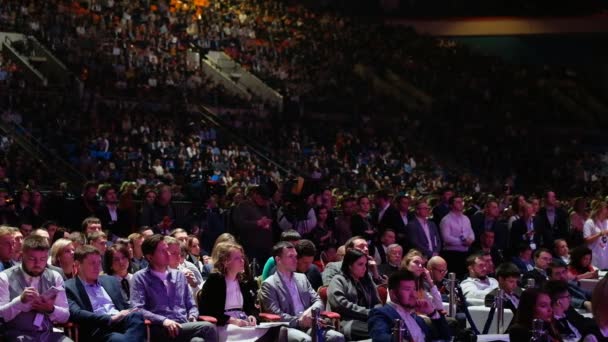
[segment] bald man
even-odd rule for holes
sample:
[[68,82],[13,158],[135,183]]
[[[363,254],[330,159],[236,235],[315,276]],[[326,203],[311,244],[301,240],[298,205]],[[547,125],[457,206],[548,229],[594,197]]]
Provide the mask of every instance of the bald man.
[[449,302],[448,293],[448,286],[446,276],[448,272],[448,268],[447,263],[444,258],[438,256],[434,256],[428,260],[427,264],[427,268],[431,274],[431,278],[441,294],[443,302]]

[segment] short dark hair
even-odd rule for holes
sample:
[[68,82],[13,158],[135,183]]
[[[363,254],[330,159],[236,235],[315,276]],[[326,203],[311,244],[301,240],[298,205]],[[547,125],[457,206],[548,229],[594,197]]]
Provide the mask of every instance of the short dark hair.
[[553,261],[549,263],[548,267],[546,270],[547,275],[550,277],[552,276],[553,272],[554,269],[559,268],[567,268],[567,265],[563,261],[558,259],[554,259]]
[[531,246],[528,243],[522,242],[516,246],[516,251],[518,255],[528,250],[532,250]]
[[60,225],[55,221],[50,220],[46,221],[40,227],[48,230],[48,227],[53,225],[58,226]]
[[516,265],[510,262],[504,262],[506,263],[501,263],[496,269],[496,274],[497,278],[504,278],[515,277],[519,278],[520,276],[520,271]]
[[27,251],[31,250],[38,251],[48,251],[50,248],[49,243],[47,238],[37,235],[28,235],[23,241],[22,247],[22,251]]
[[84,245],[77,248],[74,253],[74,260],[80,262],[82,262],[88,255],[92,255],[93,254],[101,256],[101,252],[96,248],[90,245]]
[[462,195],[458,194],[454,194],[453,196],[449,198],[448,203],[451,207],[452,206],[456,198],[463,198]]
[[385,190],[379,190],[375,193],[375,197],[377,198],[381,198],[385,200],[390,200],[390,198],[389,193]]
[[411,272],[407,270],[401,269],[403,270],[398,270],[398,271],[391,274],[388,280],[388,288],[389,290],[393,290],[398,289],[399,285],[401,281],[414,281],[414,283],[417,279],[415,275]]
[[276,258],[277,257],[282,255],[284,249],[291,249],[296,247],[290,242],[286,241],[280,241],[274,245],[272,251],[272,256]]
[[308,257],[312,256],[313,258],[316,254],[316,248],[313,242],[309,240],[305,239],[303,239],[298,242],[295,247],[297,252],[297,258],[299,259],[306,256]]
[[548,293],[551,299],[551,302],[554,303],[558,300],[561,295],[569,292],[567,282],[563,281],[555,280],[550,280],[546,282],[544,286],[544,290]]
[[90,216],[92,217],[88,217],[83,220],[81,225],[82,231],[86,231],[86,228],[91,224],[101,224],[101,222],[99,218]]
[[359,258],[363,257],[367,257],[364,253],[356,249],[352,248],[351,249],[347,249],[344,257],[342,262],[341,269],[342,273],[347,276],[350,276],[350,266],[352,266]]
[[154,254],[159,243],[164,241],[164,236],[160,234],[155,234],[146,238],[145,238],[141,246],[143,255],[150,255]]
[[540,256],[540,254],[544,252],[550,254],[548,255],[552,255],[552,254],[548,249],[544,248],[540,248],[536,250],[533,255],[534,260],[538,259]]
[[575,268],[578,269],[582,270],[580,264],[585,255],[592,255],[592,251],[589,247],[582,245],[575,248],[570,251],[570,265]]
[[288,230],[283,232],[282,232],[280,236],[280,241],[284,241],[293,242],[302,239],[301,235],[295,230],[291,229]]
[[466,261],[466,265],[467,267],[472,266],[476,265],[475,264],[476,259],[480,259],[484,256],[483,255],[482,253],[474,253],[467,257]]

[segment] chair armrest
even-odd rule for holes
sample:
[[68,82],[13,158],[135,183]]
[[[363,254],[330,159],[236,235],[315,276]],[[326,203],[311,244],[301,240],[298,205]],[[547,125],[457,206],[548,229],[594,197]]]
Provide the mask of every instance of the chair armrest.
[[152,325],[152,322],[150,320],[146,319],[144,321],[145,326],[146,325]]
[[206,316],[202,315],[203,316],[199,316],[198,319],[199,321],[203,321],[208,322],[213,324],[217,324],[217,319],[214,317],[210,316]]
[[330,319],[341,319],[341,317],[339,313],[328,311],[324,311],[320,312],[320,315]]
[[281,320],[281,318],[279,315],[267,313],[260,313],[259,316],[262,321],[269,322],[277,322]]

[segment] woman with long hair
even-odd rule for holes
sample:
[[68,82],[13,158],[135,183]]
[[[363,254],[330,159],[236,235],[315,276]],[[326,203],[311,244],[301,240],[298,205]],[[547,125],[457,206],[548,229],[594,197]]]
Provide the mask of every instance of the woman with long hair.
[[592,205],[592,210],[589,219],[584,223],[583,234],[586,244],[592,251],[592,264],[599,269],[604,269],[608,268],[608,224],[607,220],[608,216],[608,208],[606,203],[602,201],[594,201]]
[[343,259],[340,273],[333,277],[329,285],[328,292],[328,301],[331,311],[338,312],[341,316],[341,328],[347,340],[355,340],[370,339],[367,324],[369,313],[374,307],[382,305],[381,304],[376,287],[368,273],[367,265],[368,261],[367,255],[360,251],[355,249],[348,249]]
[[598,274],[598,270],[594,268],[591,264],[592,258],[592,250],[585,246],[580,246],[573,249],[570,254],[570,262],[568,268],[569,278],[577,280],[586,279],[597,279],[599,275]]
[[533,322],[536,319],[541,320],[545,334],[542,340],[537,342],[562,342],[561,337],[554,325],[553,320],[553,313],[551,299],[548,293],[542,290],[534,288],[531,288],[524,291],[521,296],[517,312],[511,326],[508,330],[509,336],[511,341],[531,341],[532,336]]
[[260,341],[265,340],[272,341],[276,336],[263,329],[239,329],[246,327],[256,326],[258,311],[255,305],[257,294],[257,284],[245,275],[246,266],[243,247],[233,242],[224,242],[215,246],[216,252],[216,259],[213,270],[197,296],[197,301],[200,315],[214,316],[217,320],[219,340],[223,341],[232,340],[237,340],[241,341],[250,340]]
[[443,310],[443,306],[441,294],[432,279],[430,272],[426,267],[426,260],[421,252],[415,249],[410,249],[410,251],[402,258],[401,269],[407,270],[413,273],[416,278],[416,291],[417,289],[419,299],[426,299],[433,304],[434,308],[438,310]]

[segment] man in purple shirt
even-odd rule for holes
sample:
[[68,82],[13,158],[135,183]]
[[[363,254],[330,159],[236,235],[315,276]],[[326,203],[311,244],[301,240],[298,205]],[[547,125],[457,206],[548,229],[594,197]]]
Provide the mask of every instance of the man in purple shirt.
[[139,308],[145,319],[152,321],[151,334],[153,340],[164,341],[188,341],[192,342],[217,341],[217,333],[215,325],[207,322],[197,322],[198,310],[186,279],[182,272],[168,268],[169,262],[169,251],[162,235],[156,234],[145,239],[142,245],[142,252],[149,263],[148,267],[137,272],[133,277],[133,285],[131,289],[131,300],[133,308]]

